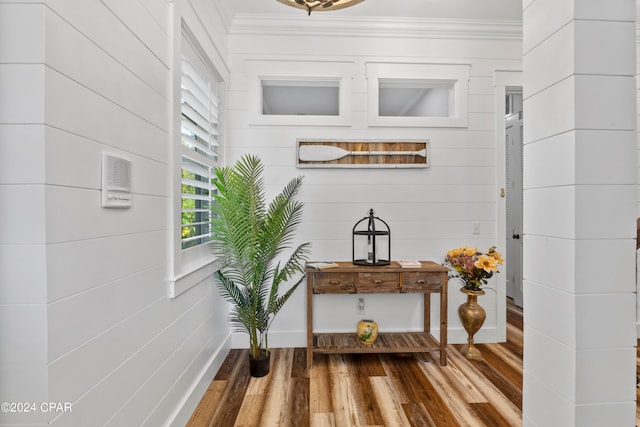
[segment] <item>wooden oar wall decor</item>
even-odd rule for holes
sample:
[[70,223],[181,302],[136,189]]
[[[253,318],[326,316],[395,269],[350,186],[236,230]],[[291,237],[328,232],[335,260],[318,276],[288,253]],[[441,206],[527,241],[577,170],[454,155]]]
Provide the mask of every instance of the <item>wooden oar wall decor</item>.
[[429,166],[429,140],[404,140],[382,141],[376,140],[354,141],[332,140],[298,139],[297,144],[297,167],[329,168],[334,167],[367,168],[423,168]]

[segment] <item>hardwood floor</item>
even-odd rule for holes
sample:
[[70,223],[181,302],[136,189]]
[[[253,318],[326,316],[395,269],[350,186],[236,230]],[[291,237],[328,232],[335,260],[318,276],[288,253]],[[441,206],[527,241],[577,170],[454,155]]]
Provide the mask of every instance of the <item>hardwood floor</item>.
[[273,426],[387,426],[391,427],[408,426],[519,426],[522,422],[522,358],[523,352],[522,311],[508,303],[507,314],[507,343],[477,345],[484,357],[484,361],[468,361],[459,354],[460,345],[448,345],[448,365],[443,367],[438,364],[438,354],[401,354],[315,355],[312,370],[306,371],[305,348],[272,349],[271,373],[264,378],[251,378],[248,373],[248,350],[232,350],[190,419],[188,427]]

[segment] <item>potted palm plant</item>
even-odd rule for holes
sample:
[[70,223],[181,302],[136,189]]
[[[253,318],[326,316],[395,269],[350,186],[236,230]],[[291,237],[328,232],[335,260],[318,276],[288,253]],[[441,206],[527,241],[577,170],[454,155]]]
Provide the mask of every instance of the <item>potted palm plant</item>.
[[[304,279],[304,268],[310,243],[304,243],[292,249],[295,228],[301,222],[303,203],[295,199],[302,182],[302,175],[292,179],[270,203],[266,204],[263,177],[263,166],[259,158],[253,155],[244,155],[234,166],[215,168],[217,193],[214,198],[212,226],[213,246],[222,261],[221,269],[216,272],[217,283],[223,297],[231,303],[230,320],[232,328],[236,331],[245,332],[249,335],[249,352],[251,375],[257,377],[266,375],[269,371],[269,356],[268,331],[276,315]],[[300,277],[285,291],[281,292],[280,286],[300,273]]]

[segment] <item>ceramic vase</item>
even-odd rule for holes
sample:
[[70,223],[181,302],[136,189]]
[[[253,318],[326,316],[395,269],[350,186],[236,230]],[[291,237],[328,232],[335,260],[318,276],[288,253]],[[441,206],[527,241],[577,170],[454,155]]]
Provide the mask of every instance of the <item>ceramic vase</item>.
[[378,326],[376,322],[372,320],[368,319],[364,319],[359,321],[357,325],[357,335],[361,343],[368,345],[372,344],[376,341],[378,334]]

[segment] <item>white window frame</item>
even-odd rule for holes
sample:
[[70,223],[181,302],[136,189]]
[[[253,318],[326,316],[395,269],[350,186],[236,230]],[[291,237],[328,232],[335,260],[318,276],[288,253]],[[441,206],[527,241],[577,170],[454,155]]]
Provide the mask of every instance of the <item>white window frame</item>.
[[[352,76],[354,63],[341,61],[297,61],[293,59],[284,61],[252,60],[247,61],[248,88],[250,121],[250,125],[299,125],[322,126],[351,126],[351,120]],[[284,83],[288,81],[298,85],[306,81],[312,86],[322,82],[338,82],[339,88],[339,114],[334,116],[320,115],[268,115],[262,114],[262,81],[280,81]]]
[[[425,127],[468,127],[468,92],[470,69],[470,64],[398,63],[379,63],[371,62],[366,64],[368,111],[368,126]],[[449,117],[379,116],[379,91],[380,83],[386,81],[398,83],[405,82],[410,85],[413,81],[418,88],[430,84],[435,86],[442,85],[451,87],[449,102]]]
[[[206,242],[183,250],[182,227],[182,183],[195,184],[204,188],[206,185],[182,178],[183,156],[207,166],[200,172],[209,174],[209,178],[214,176],[214,167],[222,164],[222,142],[223,138],[222,111],[224,88],[224,81],[183,21],[181,34],[174,42],[179,46],[174,53],[173,124],[170,165],[172,170],[169,187],[171,192],[170,224],[170,248],[171,260],[169,264],[168,293],[172,299],[209,278],[219,267],[218,259],[212,252],[210,245]],[[196,76],[194,80],[202,80],[191,89],[198,92],[198,86],[203,87],[211,96],[209,101],[216,97],[218,113],[217,136],[214,131],[209,132],[217,141],[217,158],[209,159],[194,152],[183,144],[182,109],[182,86],[184,73]],[[212,102],[204,102],[211,110],[214,108]],[[210,148],[205,145],[200,147],[204,153]],[[213,187],[209,187],[209,196],[212,196]],[[205,131],[205,139],[209,136]],[[207,84],[212,85],[207,89]]]

